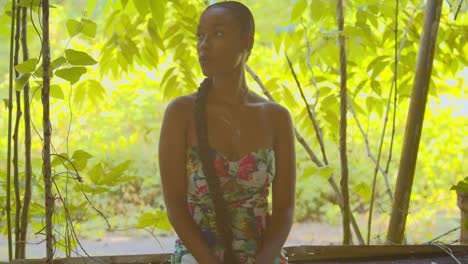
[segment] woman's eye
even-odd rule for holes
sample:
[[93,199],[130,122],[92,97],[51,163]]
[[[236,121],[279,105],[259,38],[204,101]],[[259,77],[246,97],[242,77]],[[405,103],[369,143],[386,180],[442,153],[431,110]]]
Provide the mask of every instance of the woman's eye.
[[[198,32],[195,36],[197,40],[201,40],[204,36],[203,34],[199,33]],[[216,31],[215,34],[215,36],[223,36],[224,34],[224,33],[220,31]]]

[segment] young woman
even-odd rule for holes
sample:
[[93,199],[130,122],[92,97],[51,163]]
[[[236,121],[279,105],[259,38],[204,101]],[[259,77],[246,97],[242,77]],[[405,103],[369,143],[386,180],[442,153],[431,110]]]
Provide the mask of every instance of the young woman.
[[[295,153],[293,124],[290,114],[286,108],[264,99],[247,88],[245,76],[245,65],[253,46],[255,29],[253,17],[249,9],[239,2],[227,1],[210,5],[200,16],[197,32],[197,49],[201,68],[205,78],[196,92],[173,99],[166,108],[160,135],[159,148],[159,164],[165,202],[169,219],[178,237],[175,243],[175,252],[171,257],[171,263],[247,263],[268,264],[287,263],[286,251],[282,248],[292,227],[295,199]],[[272,187],[272,214],[268,209],[268,199],[270,183]]]

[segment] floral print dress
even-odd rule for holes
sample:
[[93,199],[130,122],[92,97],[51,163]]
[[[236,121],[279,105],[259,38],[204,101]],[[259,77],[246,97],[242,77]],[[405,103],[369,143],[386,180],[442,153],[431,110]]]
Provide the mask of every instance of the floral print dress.
[[[237,161],[229,161],[224,154],[211,148],[213,153],[216,173],[219,179],[223,195],[229,210],[233,234],[233,249],[241,264],[254,264],[256,253],[260,248],[263,235],[268,223],[268,202],[269,188],[275,174],[275,157],[273,148],[264,148],[248,154]],[[224,250],[216,230],[215,215],[211,198],[208,192],[208,185],[202,169],[202,164],[196,147],[190,147],[187,151],[187,160],[186,167],[188,183],[187,197],[188,209],[194,220],[199,227],[203,236],[208,243],[216,257],[222,262]],[[197,263],[179,237],[175,242],[175,252],[171,256],[171,263]],[[283,264],[288,263],[286,252],[283,248],[280,256],[276,257],[274,264]]]

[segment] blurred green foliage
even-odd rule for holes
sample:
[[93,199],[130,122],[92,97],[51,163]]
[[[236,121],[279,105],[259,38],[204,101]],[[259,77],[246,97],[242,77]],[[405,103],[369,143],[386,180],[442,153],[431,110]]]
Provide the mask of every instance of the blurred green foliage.
[[[197,61],[195,45],[195,30],[199,15],[206,6],[203,0],[113,0],[89,0],[85,6],[79,1],[52,1],[51,18],[51,57],[52,61],[51,102],[52,142],[55,155],[52,162],[56,187],[66,199],[70,215],[81,237],[101,237],[107,228],[101,215],[90,206],[89,202],[107,217],[112,229],[155,227],[161,236],[171,229],[165,214],[157,161],[158,137],[165,106],[173,98],[196,90],[203,77]],[[255,45],[248,64],[259,77],[277,102],[290,110],[296,127],[317,155],[321,156],[313,127],[285,59],[284,52],[290,57],[308,100],[315,108],[318,121],[323,131],[329,166],[318,169],[297,141],[297,194],[296,221],[312,220],[340,224],[340,210],[334,203],[334,194],[327,181],[331,172],[339,178],[339,56],[337,42],[338,37],[335,2],[323,0],[260,0],[256,1],[242,0],[252,10],[256,23]],[[468,108],[467,84],[468,44],[467,0],[462,4],[457,20],[453,20],[456,0],[444,2],[432,76],[407,225],[409,243],[423,242],[437,235],[434,230],[443,231],[459,225],[455,193],[450,191],[450,187],[468,175]],[[345,30],[348,65],[348,84],[349,100],[367,137],[370,150],[376,157],[394,70],[395,3],[381,0],[351,0],[345,4]],[[397,87],[398,95],[396,109],[395,141],[388,173],[391,187],[395,184],[423,19],[423,6],[417,0],[399,0],[397,44],[401,49],[398,65]],[[24,76],[15,83],[19,91],[29,79],[34,96],[31,105],[32,121],[34,126],[32,147],[33,165],[33,196],[30,221],[34,231],[42,230],[44,222],[43,191],[41,149],[42,122],[41,89],[40,42],[31,22],[27,28],[31,60],[15,67]],[[351,207],[356,215],[364,218],[368,213],[374,164],[368,156],[364,139],[352,115],[348,119],[348,151]],[[392,207],[382,177],[379,173],[376,194],[376,211],[372,241],[381,242]],[[0,143],[1,232],[6,235],[6,159],[7,141],[3,139]],[[3,47],[9,47],[10,1],[0,1],[0,41]],[[0,96],[8,98],[8,64],[3,62],[0,66]],[[65,215],[63,204],[56,200],[54,223],[58,231],[65,227]],[[381,167],[389,156],[391,129],[386,130]],[[0,136],[7,138],[7,110],[5,106],[0,119]],[[262,96],[261,89],[255,80],[247,75],[248,86]],[[1,61],[8,61],[9,50],[5,48],[0,51]],[[20,178],[24,179],[24,160],[20,157]],[[37,15],[33,11],[34,22],[38,28]],[[20,154],[25,147],[20,143]]]

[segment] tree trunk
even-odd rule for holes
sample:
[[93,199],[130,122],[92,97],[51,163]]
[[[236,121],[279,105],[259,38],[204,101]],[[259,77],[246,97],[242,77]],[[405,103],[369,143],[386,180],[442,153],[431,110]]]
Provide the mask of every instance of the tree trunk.
[[[31,138],[30,115],[30,110],[29,99],[30,88],[29,81],[27,81],[24,88],[23,93],[24,114],[25,146],[25,186],[23,202],[23,208],[21,218],[20,232],[19,253],[19,259],[26,259],[26,238],[27,234],[29,213],[29,209],[31,198],[31,176],[32,172],[31,159]],[[22,25],[21,38],[23,57],[23,61],[27,61],[29,59],[29,55],[27,43],[27,8],[23,6],[22,11]]]
[[387,243],[401,244],[403,239],[411,192],[417,158],[419,144],[422,128],[426,103],[432,68],[433,60],[442,5],[442,0],[427,0],[425,9],[423,30],[420,39],[420,43],[410,104],[408,113],[408,117],[401,156],[395,192],[395,198],[393,204],[390,222],[387,235]]
[[343,245],[351,245],[350,213],[349,193],[348,182],[348,163],[346,149],[347,151],[346,141],[347,119],[347,84],[346,86],[347,78],[345,39],[343,34],[344,25],[343,4],[343,0],[338,0],[337,5],[338,29],[340,32],[339,38],[340,60],[340,150],[341,172],[341,179],[340,183],[343,200]]
[[11,29],[10,44],[10,54],[9,77],[9,86],[8,109],[8,123],[7,164],[7,183],[6,206],[7,220],[8,242],[9,262],[11,262],[13,258],[13,251],[12,249],[13,245],[12,241],[11,218],[11,200],[10,196],[11,190],[11,142],[12,134],[11,136],[12,128],[12,115],[13,83],[13,79],[14,71],[13,73],[14,61],[13,62],[14,47],[15,19],[16,15],[16,2],[12,1]]
[[43,30],[42,37],[43,41],[42,46],[42,55],[43,59],[42,63],[43,69],[43,84],[42,93],[43,115],[43,134],[44,142],[42,154],[43,164],[42,170],[45,187],[45,199],[46,221],[46,263],[48,264],[53,263],[53,250],[54,244],[52,231],[53,229],[52,217],[54,208],[54,198],[52,195],[52,188],[51,170],[50,157],[51,135],[52,131],[51,129],[49,103],[50,79],[49,75],[50,65],[50,52],[49,29],[49,0],[42,0],[42,26]]
[[[19,179],[18,156],[19,127],[20,120],[22,115],[21,108],[21,91],[16,90],[16,84],[15,87],[16,109],[14,132],[13,137],[14,144],[13,147],[13,166],[14,180],[15,202],[15,259],[17,259],[19,251],[18,249],[20,238],[19,234],[20,232],[20,223],[21,207]],[[15,38],[14,61],[14,65],[17,65],[19,62],[19,55],[20,41],[19,43],[20,35],[20,23],[21,7],[18,5],[16,8],[16,18]],[[18,78],[19,77],[19,73],[15,69],[15,77]],[[19,3],[19,0],[16,2]]]

